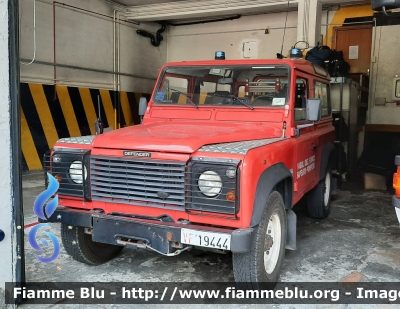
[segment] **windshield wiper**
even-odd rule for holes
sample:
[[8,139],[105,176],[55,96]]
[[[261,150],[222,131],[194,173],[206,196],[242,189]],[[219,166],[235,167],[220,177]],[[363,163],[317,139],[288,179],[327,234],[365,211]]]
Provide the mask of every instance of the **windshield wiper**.
[[254,107],[250,105],[242,99],[232,94],[227,95],[221,94],[215,94],[215,93],[212,95],[225,98],[233,98],[231,99],[235,100],[248,107],[252,110],[254,109]]
[[242,99],[237,97],[234,95],[228,95],[230,96],[226,96],[233,99],[248,107],[252,110],[254,109],[254,107],[250,105]]
[[184,95],[190,103],[194,106],[195,106],[196,110],[198,107],[198,106],[195,102],[194,103],[191,99],[187,94],[180,91],[176,89],[170,88],[169,89],[177,93]]

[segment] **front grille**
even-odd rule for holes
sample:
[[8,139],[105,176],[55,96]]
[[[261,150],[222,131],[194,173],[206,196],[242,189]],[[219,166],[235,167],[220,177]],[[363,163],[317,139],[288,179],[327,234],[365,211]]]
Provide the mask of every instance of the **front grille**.
[[94,200],[109,202],[146,206],[169,208],[185,208],[185,162],[171,162],[150,160],[130,159],[125,159],[95,156],[91,156],[90,167],[92,198]]

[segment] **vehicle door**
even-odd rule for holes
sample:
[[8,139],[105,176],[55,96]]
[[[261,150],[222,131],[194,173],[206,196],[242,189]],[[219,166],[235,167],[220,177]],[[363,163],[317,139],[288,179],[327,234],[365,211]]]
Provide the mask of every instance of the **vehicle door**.
[[293,176],[295,185],[295,194],[304,194],[316,184],[316,172],[315,165],[317,144],[316,146],[315,126],[300,128],[301,125],[309,124],[312,123],[306,120],[306,104],[310,91],[310,80],[304,75],[299,72],[296,78],[296,82],[294,100],[294,123],[298,128],[298,133],[295,137],[296,143],[296,152]]
[[[331,113],[329,85],[327,81],[324,81],[316,79],[314,82],[314,97],[320,99],[322,103],[321,121],[317,122],[315,126],[315,135],[317,148],[316,151],[316,172],[319,177],[319,171],[321,167],[322,154],[323,155],[322,151],[325,144],[330,143],[334,140],[334,129],[332,125]],[[326,173],[323,170],[322,173]],[[328,153],[324,155],[329,155]]]

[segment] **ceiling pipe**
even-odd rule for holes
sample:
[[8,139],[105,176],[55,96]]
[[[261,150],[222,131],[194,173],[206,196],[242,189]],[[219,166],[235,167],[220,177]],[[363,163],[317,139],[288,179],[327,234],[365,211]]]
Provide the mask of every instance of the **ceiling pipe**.
[[[72,8],[81,11],[86,12],[91,14],[100,16],[105,17],[111,19],[113,19],[113,16],[108,15],[100,13],[99,13],[85,9],[70,5],[60,2],[54,1],[53,4],[57,4],[61,6],[66,7]],[[140,25],[140,22],[133,21],[125,19],[120,19],[120,21],[136,25]]]
[[137,30],[136,33],[140,35],[145,37],[149,37],[153,46],[158,47],[163,39],[163,36],[160,34],[165,31],[166,27],[166,23],[167,22],[163,21],[161,23],[160,21],[161,27],[156,33],[156,36],[149,32],[144,30]]
[[203,24],[217,22],[233,20],[241,18],[241,15],[236,15],[234,16],[228,17],[215,19],[211,19],[191,22],[179,23],[175,23],[167,22],[167,25],[176,26],[185,26],[190,25]]

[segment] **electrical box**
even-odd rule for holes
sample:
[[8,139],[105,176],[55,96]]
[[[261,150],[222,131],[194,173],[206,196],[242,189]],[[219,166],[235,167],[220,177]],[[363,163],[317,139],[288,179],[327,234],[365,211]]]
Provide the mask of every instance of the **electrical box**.
[[394,78],[393,79],[392,96],[392,100],[395,101],[400,101],[400,77],[396,77]]
[[243,58],[257,58],[258,54],[258,42],[254,41],[249,41],[251,42],[244,42],[243,45]]

